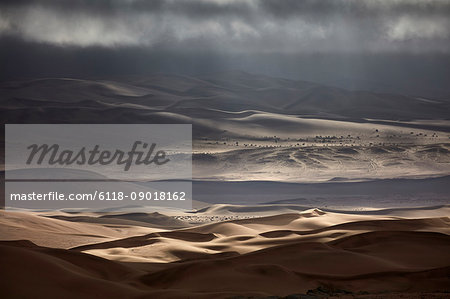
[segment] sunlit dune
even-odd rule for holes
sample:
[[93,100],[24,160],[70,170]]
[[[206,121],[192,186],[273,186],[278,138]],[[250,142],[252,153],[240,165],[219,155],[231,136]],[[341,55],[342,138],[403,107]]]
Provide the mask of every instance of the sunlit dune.
[[[325,292],[329,295],[393,293],[432,298],[441,292],[448,292],[450,267],[450,231],[449,206],[430,209],[399,209],[363,211],[358,213],[332,212],[314,209],[262,217],[254,215],[247,209],[245,219],[225,220],[227,216],[219,214],[216,222],[194,226],[185,221],[186,228],[170,229],[151,228],[148,221],[146,226],[97,223],[90,218],[106,217],[93,213],[78,213],[76,221],[67,215],[65,220],[55,218],[55,213],[32,213],[2,212],[2,240],[0,246],[2,267],[10,274],[1,282],[3,294],[29,296],[35,291],[50,298],[64,295],[65,298],[94,297],[97,292],[112,298],[132,297],[185,298],[228,298],[234,296],[284,296],[309,292]],[[120,218],[143,218],[143,214],[121,214]],[[186,213],[184,220],[194,219],[192,214]],[[84,288],[73,288],[75,282]],[[113,213],[108,218],[117,218]],[[30,287],[21,288],[25,283]],[[421,211],[423,217],[417,217]]]

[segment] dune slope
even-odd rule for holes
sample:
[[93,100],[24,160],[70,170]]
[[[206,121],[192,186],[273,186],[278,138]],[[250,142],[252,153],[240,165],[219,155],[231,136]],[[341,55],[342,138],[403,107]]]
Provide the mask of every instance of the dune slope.
[[[9,274],[0,282],[0,295],[5,298],[21,296],[30,297],[36,294],[51,298],[57,293],[59,298],[95,298],[107,296],[113,298],[227,298],[238,296],[250,297],[285,296],[292,294],[311,294],[315,296],[342,295],[375,296],[389,293],[390,298],[428,298],[445,297],[450,291],[450,221],[449,217],[414,218],[408,217],[402,209],[403,217],[397,216],[391,211],[385,214],[348,214],[311,209],[301,212],[218,222],[181,229],[159,231],[127,237],[119,237],[65,249],[38,246],[28,241],[0,241],[2,270]],[[80,223],[35,216],[34,220],[37,228],[51,225],[84,225]],[[438,209],[445,213],[447,206]],[[415,209],[411,215],[415,216],[419,212]],[[431,215],[438,215],[436,208]]]

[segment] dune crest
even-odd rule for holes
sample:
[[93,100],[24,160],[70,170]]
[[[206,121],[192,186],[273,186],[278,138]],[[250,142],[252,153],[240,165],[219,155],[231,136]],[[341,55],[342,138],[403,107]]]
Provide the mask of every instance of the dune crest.
[[[39,246],[27,240],[0,241],[0,257],[3,269],[10,273],[0,284],[0,294],[6,298],[14,294],[28,297],[36,290],[52,299],[57,289],[58,296],[94,298],[97,292],[112,298],[130,297],[187,298],[229,298],[235,296],[286,296],[290,294],[331,294],[344,295],[373,294],[389,292],[408,297],[421,296],[433,298],[450,291],[450,219],[446,217],[423,218],[419,219],[373,215],[326,212],[319,209],[310,209],[302,212],[225,221],[172,230],[164,230],[123,238],[115,238],[74,247],[70,250]],[[70,231],[82,227],[98,227],[98,232],[105,228],[99,223],[81,223],[33,215],[20,215],[21,221],[34,221],[36,230],[55,229]],[[4,219],[14,220],[17,214],[3,211]],[[89,294],[82,288],[73,288],[74,283],[89,287]],[[32,288],[20,288],[23,283],[28,284]],[[44,274],[39,271],[43,268],[47,269]]]

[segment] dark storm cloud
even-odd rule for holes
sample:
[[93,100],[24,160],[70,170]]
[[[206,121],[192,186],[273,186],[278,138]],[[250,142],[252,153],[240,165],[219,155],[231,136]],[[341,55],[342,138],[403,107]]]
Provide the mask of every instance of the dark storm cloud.
[[410,94],[435,98],[450,98],[450,1],[442,0],[208,0],[1,0],[0,8],[0,80],[22,77],[106,77],[128,75],[144,75],[157,72],[183,74],[197,74],[236,69],[276,76],[313,81],[347,88]]
[[150,1],[138,0],[99,0],[95,1],[79,0],[45,0],[37,1],[23,0],[13,1],[1,1],[0,12],[0,33],[33,41],[59,45],[120,47],[127,46],[159,47],[169,49],[198,50],[206,47],[216,51],[252,53],[265,52],[277,53],[322,52],[448,52],[450,37],[450,1],[388,0],[328,0],[318,1],[304,0],[157,0]]
[[230,70],[241,70],[253,73],[309,81],[351,89],[411,95],[439,99],[450,99],[450,55],[443,53],[416,54],[398,53],[359,54],[351,53],[309,53],[287,54],[267,53],[263,54],[235,53],[220,53],[207,49],[190,52],[142,47],[138,46],[132,47],[111,48],[99,46],[82,47],[62,46],[26,41],[12,37],[2,37],[0,41],[0,80],[8,80],[20,78],[59,77],[92,78],[119,78],[130,76],[142,76],[158,73],[170,73],[180,75],[201,75]]
[[372,16],[377,14],[390,15],[394,16],[406,14],[411,15],[424,15],[437,14],[444,15],[449,13],[450,7],[448,1],[417,1],[411,0],[397,1],[393,0],[389,1],[364,1],[350,0],[344,1],[324,0],[320,1],[308,0],[304,1],[290,0],[279,1],[273,0],[260,0],[259,3],[264,10],[280,17],[288,17],[300,14],[310,14],[317,15],[330,14],[338,12],[349,16],[358,17]]
[[156,12],[173,12],[187,15],[209,17],[220,15],[249,15],[255,12],[266,13],[281,17],[289,17],[301,15],[327,15],[331,13],[342,13],[360,16],[372,15],[376,13],[411,14],[448,14],[450,9],[449,1],[441,0],[426,1],[420,0],[402,0],[398,1],[378,0],[365,1],[361,0],[244,0],[132,0],[42,0],[35,1],[31,0],[3,0],[0,5],[4,7],[14,7],[39,5],[49,8],[70,11],[76,10],[83,11],[98,11],[107,14],[118,10]]

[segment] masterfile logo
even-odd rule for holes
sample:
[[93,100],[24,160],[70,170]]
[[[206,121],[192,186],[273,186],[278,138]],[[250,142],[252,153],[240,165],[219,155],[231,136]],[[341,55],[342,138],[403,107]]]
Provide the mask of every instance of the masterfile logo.
[[[137,165],[143,164],[148,166],[153,163],[156,165],[162,165],[170,161],[166,156],[165,150],[159,150],[153,155],[156,147],[156,143],[149,144],[141,141],[135,141],[130,151],[127,152],[117,149],[113,151],[107,150],[101,150],[101,146],[97,144],[90,150],[83,146],[77,153],[70,149],[65,149],[61,150],[58,144],[49,145],[47,144],[32,144],[26,148],[30,150],[30,154],[26,162],[27,165],[34,163],[41,165],[46,162],[50,165],[70,165],[74,164],[81,165],[93,165],[97,164],[104,165],[108,165],[114,163],[118,165],[124,165],[124,171],[128,171],[133,163]],[[140,145],[143,150],[137,150]]]
[[104,125],[13,125],[7,124],[5,128],[5,169],[6,173],[5,188],[6,207],[45,209],[75,208],[94,209],[115,208],[128,205],[170,206],[190,209],[192,196],[191,178],[192,174],[192,125],[169,124],[127,125],[120,124]]

